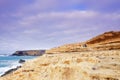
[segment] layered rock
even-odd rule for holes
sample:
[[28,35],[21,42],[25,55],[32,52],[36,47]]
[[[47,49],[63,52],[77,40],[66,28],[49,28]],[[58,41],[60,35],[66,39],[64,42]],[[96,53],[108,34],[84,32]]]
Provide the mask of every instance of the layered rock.
[[57,47],[51,49],[46,51],[46,53],[56,53],[71,52],[76,52],[91,51],[105,50],[109,50],[120,49],[120,31],[109,31],[111,32],[106,32],[91,39],[85,42],[81,43],[79,43],[69,44]]
[[45,50],[26,50],[22,51],[17,51],[13,54],[11,55],[14,56],[39,56],[45,53]]
[[90,44],[88,45],[93,44],[103,44],[116,43],[120,43],[120,31],[109,31],[111,32],[106,32],[91,39],[87,41],[86,40],[86,44]]

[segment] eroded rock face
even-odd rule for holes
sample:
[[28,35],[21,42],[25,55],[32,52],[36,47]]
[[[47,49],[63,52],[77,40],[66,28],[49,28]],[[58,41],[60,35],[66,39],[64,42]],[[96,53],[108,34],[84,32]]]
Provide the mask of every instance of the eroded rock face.
[[72,52],[79,52],[88,51],[92,51],[107,50],[115,50],[120,49],[120,31],[109,31],[111,32],[106,32],[91,39],[85,42],[81,43],[68,44],[54,48],[51,49],[46,51],[46,53],[57,53]]
[[25,64],[20,68],[17,71],[13,72],[12,73],[0,78],[0,80],[120,80],[120,56],[120,50],[113,50],[111,51],[104,51],[80,52],[73,53],[53,54],[46,54],[37,58],[36,59],[25,62]]
[[26,50],[24,51],[17,51],[13,54],[11,55],[14,56],[39,56],[44,54],[45,52],[45,50]]
[[103,44],[113,42],[120,42],[120,31],[109,31],[111,32],[106,32],[91,39],[87,41],[86,40],[86,44]]

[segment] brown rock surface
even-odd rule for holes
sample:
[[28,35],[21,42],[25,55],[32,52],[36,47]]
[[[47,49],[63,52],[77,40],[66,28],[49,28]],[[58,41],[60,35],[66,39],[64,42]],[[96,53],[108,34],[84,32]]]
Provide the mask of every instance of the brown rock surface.
[[111,32],[106,32],[91,39],[87,41],[82,43],[78,43],[70,44],[65,45],[54,48],[51,49],[46,51],[46,53],[56,53],[71,52],[77,52],[90,51],[94,51],[98,50],[96,51],[101,50],[109,50],[120,49],[120,31],[109,31]]
[[0,80],[120,80],[120,50],[112,50],[108,51],[98,51],[84,52],[80,52],[57,54],[46,54],[35,59],[25,62],[25,64],[20,68],[16,71],[12,73],[0,78]]
[[106,32],[91,39],[86,42],[86,44],[107,44],[108,42],[108,44],[113,42],[114,43],[118,43],[119,42],[120,44],[120,31],[109,31],[111,32]]

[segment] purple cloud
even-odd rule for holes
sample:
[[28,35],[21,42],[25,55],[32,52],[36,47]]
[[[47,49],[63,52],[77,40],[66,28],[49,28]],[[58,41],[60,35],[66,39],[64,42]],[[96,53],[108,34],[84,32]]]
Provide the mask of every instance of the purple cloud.
[[115,30],[120,30],[120,22],[119,24],[120,18],[120,14],[118,5],[119,1],[112,0],[100,1],[90,0],[92,1],[86,0],[63,0],[59,1],[53,0],[45,0],[47,1],[41,0],[25,0],[19,1],[13,0],[9,1],[5,0],[0,0],[1,7],[0,12],[0,50],[1,52],[8,51],[12,51],[24,49],[30,49],[51,48],[60,45],[68,43],[78,42],[87,40],[94,36],[95,36],[106,31]]

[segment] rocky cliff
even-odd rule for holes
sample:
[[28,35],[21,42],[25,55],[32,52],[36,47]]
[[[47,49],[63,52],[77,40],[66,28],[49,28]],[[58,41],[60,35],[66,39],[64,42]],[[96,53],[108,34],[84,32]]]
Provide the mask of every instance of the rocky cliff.
[[106,32],[91,39],[85,42],[87,44],[104,44],[115,43],[119,43],[120,41],[120,31],[109,31],[111,32]]
[[11,55],[14,56],[39,56],[45,53],[45,50],[26,50],[22,51],[17,51],[13,54]]
[[106,32],[95,37],[89,40],[82,43],[67,44],[62,46],[56,47],[46,51],[46,53],[56,53],[71,52],[76,52],[91,51],[105,50],[109,50],[120,49],[120,31],[109,31],[111,32]]

